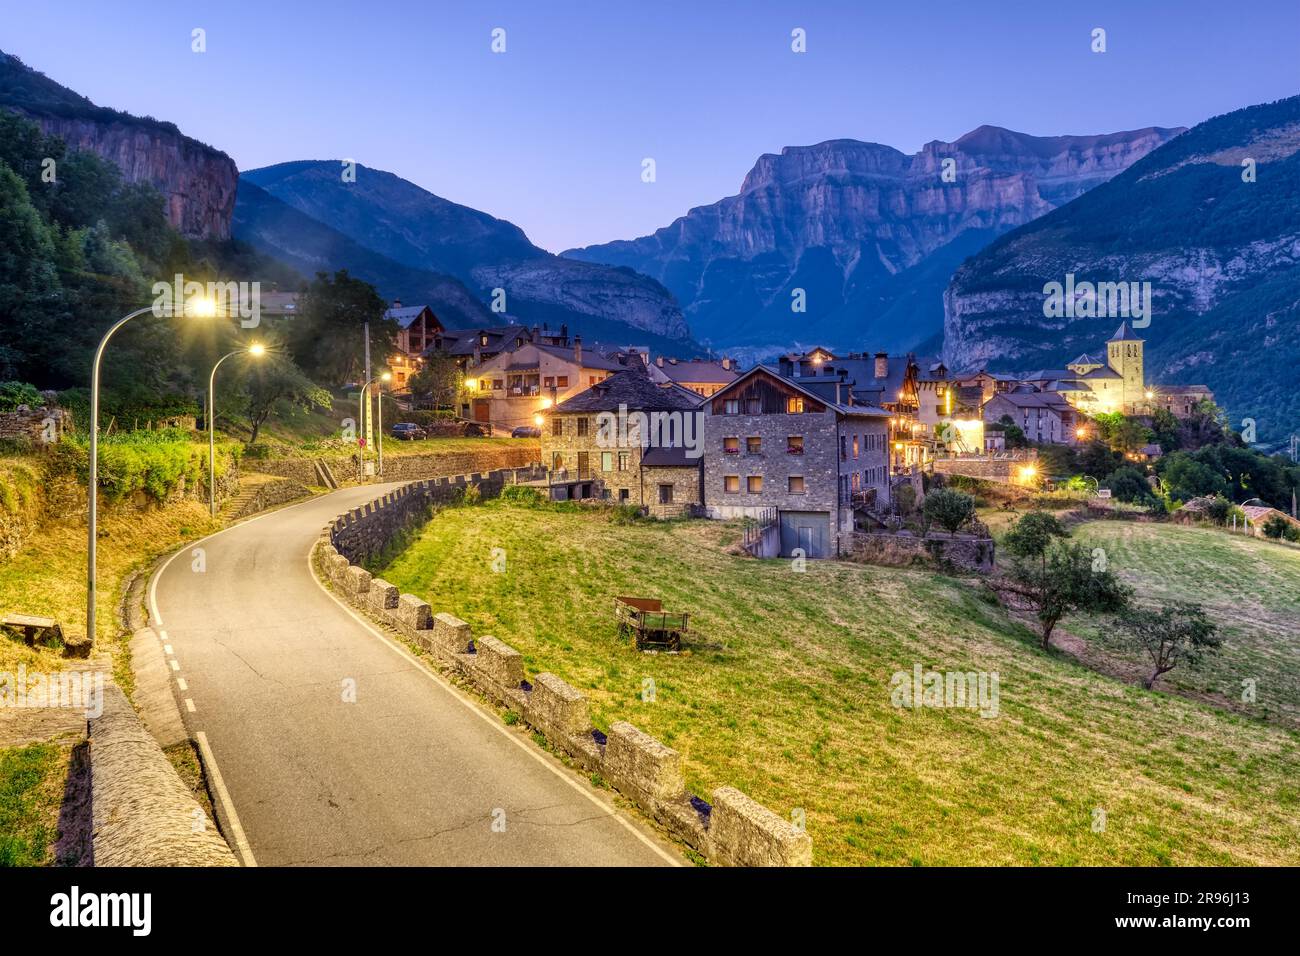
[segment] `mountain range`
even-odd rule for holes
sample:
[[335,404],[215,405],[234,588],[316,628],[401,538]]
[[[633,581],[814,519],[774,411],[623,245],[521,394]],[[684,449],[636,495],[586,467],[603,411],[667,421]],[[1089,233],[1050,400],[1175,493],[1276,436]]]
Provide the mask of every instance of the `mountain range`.
[[1121,320],[1113,315],[1048,318],[1044,311],[1045,285],[1074,274],[1076,282],[1150,282],[1153,307],[1149,327],[1142,328],[1149,379],[1163,384],[1209,384],[1237,427],[1250,418],[1260,439],[1279,439],[1300,426],[1300,400],[1295,387],[1300,359],[1300,100],[1300,95],[1211,118],[1157,149],[1109,181],[1064,206],[1000,238],[957,270],[945,294],[945,358],[951,367],[1020,371],[1060,366],[1081,353],[1096,353]]
[[[956,266],[1001,234],[1045,214],[1097,186],[1182,131],[1156,127],[1104,135],[1039,137],[983,125],[952,143],[933,141],[911,156],[886,145],[841,139],[760,156],[736,195],[695,209],[650,236],[565,251],[566,258],[627,267],[659,280],[676,296],[697,339],[720,347],[753,346],[770,351],[788,348],[793,341],[837,347],[907,349],[937,338],[943,323],[942,292]],[[797,290],[801,290],[805,312],[792,311]]]

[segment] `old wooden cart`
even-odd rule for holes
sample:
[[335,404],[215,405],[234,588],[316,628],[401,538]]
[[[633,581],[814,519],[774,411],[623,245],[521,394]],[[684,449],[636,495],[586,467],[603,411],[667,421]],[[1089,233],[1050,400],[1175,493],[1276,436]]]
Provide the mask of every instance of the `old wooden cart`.
[[651,648],[676,651],[680,650],[682,638],[688,634],[689,618],[688,613],[669,613],[663,611],[661,601],[657,599],[619,596],[614,601],[620,639],[631,638],[637,649]]

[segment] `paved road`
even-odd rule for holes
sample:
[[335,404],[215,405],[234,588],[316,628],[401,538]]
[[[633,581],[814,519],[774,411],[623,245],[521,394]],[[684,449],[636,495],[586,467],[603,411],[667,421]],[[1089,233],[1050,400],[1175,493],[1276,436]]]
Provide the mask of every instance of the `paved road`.
[[[243,523],[201,542],[206,570],[196,572],[190,547],[161,568],[151,587],[151,613],[164,638],[189,734],[208,745],[236,820],[235,843],[241,830],[257,865],[661,865],[681,858],[614,811],[550,757],[437,679],[350,614],[313,580],[307,555],[321,528],[336,515],[397,485],[347,489]],[[344,685],[355,680],[356,702],[344,702]]]

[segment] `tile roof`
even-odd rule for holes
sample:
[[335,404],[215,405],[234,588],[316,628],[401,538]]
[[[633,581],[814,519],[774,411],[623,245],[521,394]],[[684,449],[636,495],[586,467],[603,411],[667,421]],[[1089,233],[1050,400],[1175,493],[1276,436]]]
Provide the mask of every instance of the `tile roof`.
[[621,405],[632,411],[687,411],[696,409],[698,396],[688,397],[681,389],[663,387],[654,383],[643,369],[632,368],[622,370],[556,406],[552,412],[559,414],[606,411],[618,411]]

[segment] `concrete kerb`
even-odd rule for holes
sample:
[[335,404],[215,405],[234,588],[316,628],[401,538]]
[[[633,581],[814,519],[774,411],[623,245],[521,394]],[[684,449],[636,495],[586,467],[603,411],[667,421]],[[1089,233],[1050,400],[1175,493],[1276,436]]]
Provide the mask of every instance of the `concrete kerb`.
[[427,515],[428,506],[459,492],[469,482],[478,483],[486,496],[498,494],[509,472],[414,482],[366,506],[364,516],[335,521],[323,531],[317,549],[318,566],[350,605],[395,630],[498,705],[514,711],[583,769],[596,773],[670,833],[714,863],[731,866],[811,866],[812,843],[807,831],[790,823],[731,786],[715,790],[712,804],[685,790],[679,753],[627,722],[615,722],[606,738],[591,726],[589,701],[582,693],[551,673],[542,673],[527,681],[520,652],[489,634],[475,637],[469,624],[445,612],[436,612],[417,595],[397,593],[397,588],[351,562],[375,555],[394,534]]

